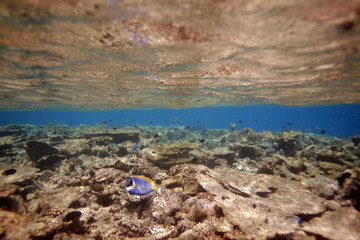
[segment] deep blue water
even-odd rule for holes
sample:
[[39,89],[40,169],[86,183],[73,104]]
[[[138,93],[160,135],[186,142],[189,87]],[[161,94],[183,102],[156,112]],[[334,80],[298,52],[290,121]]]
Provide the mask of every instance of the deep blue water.
[[258,132],[265,130],[276,132],[282,130],[297,130],[308,131],[321,134],[319,133],[325,129],[325,134],[336,136],[349,137],[360,133],[360,104],[351,104],[347,105],[311,106],[303,106],[261,105],[255,105],[236,107],[215,107],[184,109],[149,109],[102,111],[61,111],[47,110],[25,111],[1,111],[0,125],[5,125],[15,123],[27,123],[39,125],[56,122],[74,126],[81,124],[93,125],[99,123],[110,125],[120,126],[137,124],[144,125],[181,125],[202,126],[206,128],[229,128],[230,123],[236,123],[238,129],[249,127]]

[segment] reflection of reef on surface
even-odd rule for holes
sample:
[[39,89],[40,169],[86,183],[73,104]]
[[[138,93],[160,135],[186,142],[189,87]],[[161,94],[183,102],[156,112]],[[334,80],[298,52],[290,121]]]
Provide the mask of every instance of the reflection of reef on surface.
[[[204,129],[190,126],[150,127],[143,126],[125,127],[89,126],[69,127],[65,125],[53,124],[41,126],[16,124],[0,127],[0,234],[3,239],[126,239],[242,239],[342,239],[358,239],[360,232],[359,167],[360,163],[359,136],[346,139],[308,133],[289,131],[275,133],[265,132],[258,133],[249,128],[233,130]],[[158,185],[166,186],[162,196],[156,194],[144,200],[137,200],[126,192],[122,186],[129,175],[144,175],[150,178]],[[132,148],[136,142],[139,148]]]
[[329,0],[299,1],[277,0],[202,1],[186,0],[179,1],[139,0],[128,1],[110,0],[68,0],[46,1],[22,0],[1,0],[0,5],[0,50],[1,54],[0,109],[66,109],[183,108],[211,106],[275,103],[286,105],[360,103],[358,64],[360,45],[360,2],[356,0]]

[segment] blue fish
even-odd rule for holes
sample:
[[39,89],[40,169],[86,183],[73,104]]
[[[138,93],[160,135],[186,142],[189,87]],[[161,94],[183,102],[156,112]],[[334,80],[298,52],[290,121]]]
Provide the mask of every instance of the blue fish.
[[124,185],[125,190],[136,198],[144,199],[150,196],[155,192],[159,193],[161,195],[165,187],[163,186],[157,187],[154,182],[150,179],[144,176],[136,175],[128,177]]
[[297,222],[298,223],[302,222],[301,221],[301,219],[299,217],[295,216],[291,217],[287,217],[286,220],[288,220],[295,219]]
[[136,151],[134,150],[138,149],[138,144],[136,142],[132,148],[132,151]]
[[278,151],[280,155],[284,156],[285,155],[283,150],[281,149]]

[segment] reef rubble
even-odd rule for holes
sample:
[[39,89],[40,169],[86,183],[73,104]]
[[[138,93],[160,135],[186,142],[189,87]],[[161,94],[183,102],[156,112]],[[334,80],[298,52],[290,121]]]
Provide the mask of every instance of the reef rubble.
[[[207,239],[343,239],[360,239],[360,151],[358,135],[348,139],[295,131],[286,131],[275,133],[265,131],[258,133],[249,128],[239,130],[207,129],[184,126],[140,126],[124,127],[83,125],[74,127],[58,124],[40,126],[15,124],[0,127],[0,235],[1,239]],[[156,185],[166,187],[161,195],[157,194],[145,199],[136,199],[124,190],[124,182],[130,175],[143,175],[153,180]]]

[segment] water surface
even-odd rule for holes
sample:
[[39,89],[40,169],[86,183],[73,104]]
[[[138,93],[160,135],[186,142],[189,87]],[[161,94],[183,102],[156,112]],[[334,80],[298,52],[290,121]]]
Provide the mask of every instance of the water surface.
[[270,103],[293,105],[360,103],[359,79],[360,39],[359,16],[360,2],[355,0],[345,1],[338,0],[294,1],[285,0],[271,1],[119,1],[115,0],[99,1],[50,1],[7,0],[0,3],[0,70],[0,109],[91,109],[158,108],[179,108]]

